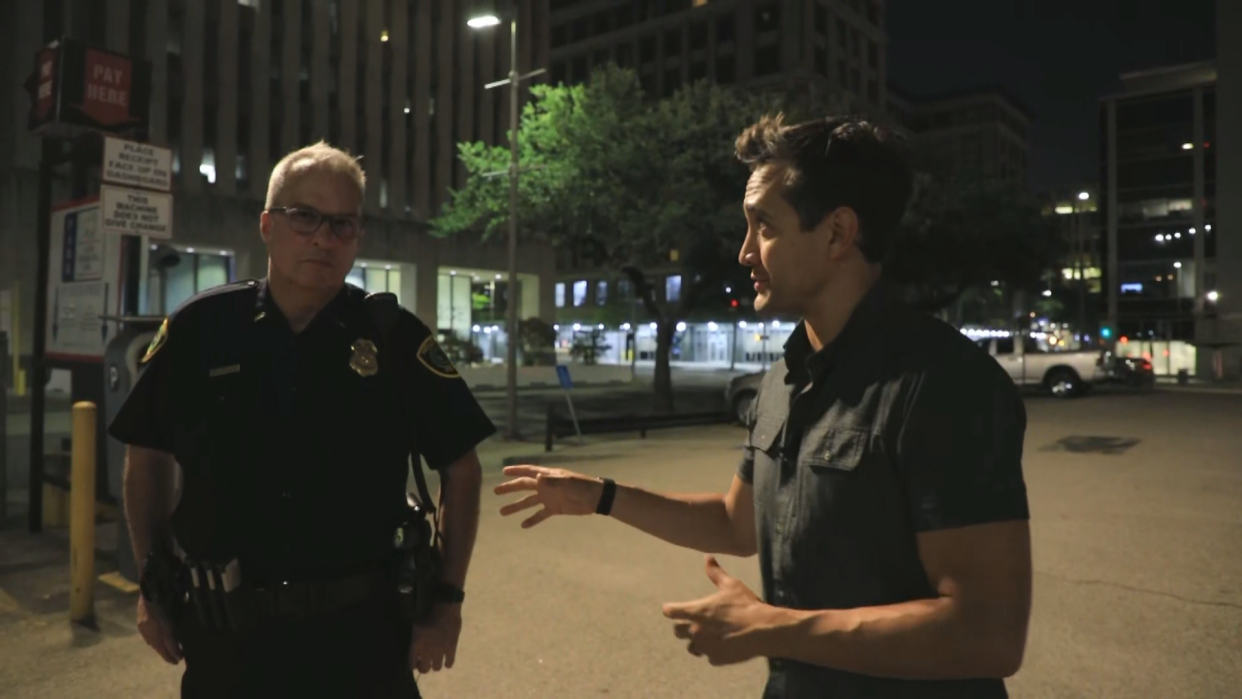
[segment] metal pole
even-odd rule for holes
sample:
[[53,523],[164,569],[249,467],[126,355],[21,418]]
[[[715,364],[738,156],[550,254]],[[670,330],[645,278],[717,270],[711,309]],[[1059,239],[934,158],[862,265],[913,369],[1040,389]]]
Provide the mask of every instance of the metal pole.
[[509,81],[510,87],[510,171],[508,262],[508,292],[506,320],[508,339],[507,348],[507,421],[506,438],[519,439],[517,420],[517,337],[518,333],[517,308],[517,211],[519,166],[518,141],[519,115],[519,85],[517,59],[517,3],[513,2],[510,23],[511,28]]
[[1077,234],[1075,238],[1075,267],[1078,284],[1078,303],[1079,307],[1078,320],[1078,334],[1084,334],[1086,329],[1085,310],[1086,306],[1085,299],[1086,288],[1085,277],[1085,264],[1084,257],[1086,253],[1086,228],[1083,222],[1083,206],[1076,204],[1075,223]]
[[[8,401],[7,386],[15,381],[17,372],[14,372],[12,381],[6,378],[3,371],[0,371],[0,530],[5,528],[8,516],[7,503],[8,496],[7,433],[7,405]],[[7,355],[9,344],[9,334],[0,332],[0,359]],[[18,352],[15,346],[13,351],[16,356]],[[12,310],[9,316],[13,317]]]
[[59,155],[59,141],[44,135],[42,143],[42,155],[40,163],[37,201],[37,261],[34,318],[34,332],[32,340],[31,421],[29,456],[28,528],[31,533],[41,533],[43,514],[43,463],[47,370],[45,358],[47,326],[48,284],[48,269],[50,253],[51,219],[51,196],[53,160]]

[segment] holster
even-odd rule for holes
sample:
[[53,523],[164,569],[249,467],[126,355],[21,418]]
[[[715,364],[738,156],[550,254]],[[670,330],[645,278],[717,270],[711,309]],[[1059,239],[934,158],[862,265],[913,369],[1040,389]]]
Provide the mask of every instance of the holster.
[[156,545],[149,552],[141,573],[139,583],[141,594],[169,624],[175,626],[189,587],[184,568],[180,561],[173,552],[161,545]]
[[402,610],[406,621],[411,624],[421,624],[428,621],[434,601],[433,594],[440,577],[440,561],[434,519],[412,494],[407,494],[407,508],[405,518],[395,531],[393,541],[397,589]]

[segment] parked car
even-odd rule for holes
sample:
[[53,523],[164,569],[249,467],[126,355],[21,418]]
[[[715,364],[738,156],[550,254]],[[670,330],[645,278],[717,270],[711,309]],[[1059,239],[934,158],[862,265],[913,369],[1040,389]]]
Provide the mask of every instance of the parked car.
[[1009,337],[983,338],[975,341],[983,348],[1004,368],[1017,385],[1027,387],[1040,387],[1057,397],[1068,398],[1079,396],[1087,392],[1093,385],[1109,381],[1113,372],[1104,350],[1049,352],[1039,350],[1034,339],[1029,336],[1024,337],[1022,342],[1015,342],[1014,336]]
[[765,370],[734,377],[728,384],[725,392],[726,404],[729,408],[730,414],[737,423],[745,425],[745,420],[765,374]]
[[1127,357],[1115,355],[1111,352],[1105,352],[1105,366],[1110,369],[1107,381],[1135,388],[1154,388],[1155,380],[1153,364],[1147,359],[1142,357]]

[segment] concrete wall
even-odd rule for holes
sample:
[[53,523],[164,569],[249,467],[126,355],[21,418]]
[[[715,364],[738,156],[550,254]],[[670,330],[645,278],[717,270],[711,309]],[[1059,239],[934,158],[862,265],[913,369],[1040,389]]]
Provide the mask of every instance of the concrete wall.
[[[1224,340],[1242,343],[1242,43],[1236,39],[1242,35],[1242,4],[1233,0],[1217,0],[1217,76],[1216,137],[1216,219],[1218,228],[1216,254],[1216,281],[1219,297],[1216,333]],[[1223,350],[1223,362],[1226,375],[1232,378],[1242,378],[1242,346],[1236,345]]]

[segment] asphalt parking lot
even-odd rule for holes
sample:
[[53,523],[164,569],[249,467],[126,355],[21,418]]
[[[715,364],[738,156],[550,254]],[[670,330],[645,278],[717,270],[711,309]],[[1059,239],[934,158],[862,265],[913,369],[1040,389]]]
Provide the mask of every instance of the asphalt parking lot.
[[[1029,397],[1025,471],[1031,505],[1036,578],[1033,616],[1025,665],[1008,687],[1017,698],[1162,697],[1218,699],[1237,696],[1242,674],[1242,395],[1159,392],[1139,395],[1094,395],[1071,401]],[[489,446],[485,456],[489,473],[457,667],[421,679],[426,697],[671,697],[758,698],[766,670],[760,661],[719,669],[686,654],[660,612],[661,603],[699,598],[711,591],[698,553],[675,549],[603,518],[555,519],[528,531],[495,512],[505,500],[490,494],[501,462],[513,450]],[[15,585],[19,572],[0,576],[8,601],[0,605],[0,695],[24,697],[176,697],[180,669],[167,666],[142,644],[132,627],[132,595],[106,594],[98,604],[102,632],[70,630],[56,588],[37,593]],[[646,440],[602,439],[553,452],[558,463],[660,490],[723,490],[733,473],[743,432],[734,426],[651,432]],[[756,561],[722,557],[724,568],[752,585],[758,585]]]

